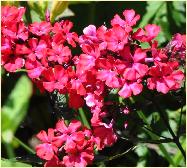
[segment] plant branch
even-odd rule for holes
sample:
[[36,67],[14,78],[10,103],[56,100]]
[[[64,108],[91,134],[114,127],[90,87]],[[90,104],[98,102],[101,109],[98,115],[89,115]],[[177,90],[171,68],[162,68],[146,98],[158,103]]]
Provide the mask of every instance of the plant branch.
[[86,127],[90,129],[90,125],[83,110],[84,109],[80,108],[78,110],[83,123]]
[[134,138],[129,137],[125,138],[126,137],[120,137],[120,138],[125,140],[130,141],[137,144],[138,143],[150,143],[155,144],[168,143],[173,142],[173,139],[169,138],[166,138],[157,140],[156,138],[156,140],[154,139],[149,140],[151,139],[137,138],[132,137]]
[[157,109],[165,125],[169,131],[173,138],[173,141],[177,146],[181,152],[184,158],[185,160],[186,158],[186,154],[179,141],[179,137],[176,136],[170,126],[168,121],[165,117],[165,116],[162,111],[157,102],[153,99],[152,101],[155,106]]
[[118,154],[114,156],[109,157],[107,160],[110,161],[120,157],[126,154],[131,151],[132,151],[138,147],[139,146],[134,146],[130,148],[124,152],[120,154]]
[[143,126],[143,128],[151,132],[159,137],[161,137],[165,139],[172,139],[161,135],[160,135],[156,132],[151,129],[150,129],[147,127]]
[[15,141],[19,143],[23,148],[32,154],[35,154],[35,152],[28,146],[20,140],[14,136],[15,137],[13,137]]
[[177,136],[179,136],[181,129],[181,125],[182,117],[183,107],[182,105],[180,112],[180,116],[178,125]]

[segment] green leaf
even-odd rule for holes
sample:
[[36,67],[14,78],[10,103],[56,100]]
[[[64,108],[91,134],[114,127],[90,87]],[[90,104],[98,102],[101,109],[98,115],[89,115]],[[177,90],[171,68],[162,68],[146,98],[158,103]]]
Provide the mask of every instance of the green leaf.
[[50,13],[51,15],[50,16],[51,22],[55,22],[54,21],[58,15],[62,14],[68,6],[68,1],[59,1],[56,0],[52,1],[52,4]]
[[[171,156],[168,152],[163,144],[159,144],[158,146],[160,150],[158,151],[157,152],[162,154],[168,161],[171,165],[176,166],[174,161],[173,160]],[[147,127],[152,130],[151,125],[150,127],[149,122],[146,117],[142,111],[137,111],[139,116],[144,122],[144,123],[148,124]],[[151,132],[149,131],[146,132],[151,136],[152,139],[158,140],[161,138]]]
[[[184,159],[183,160],[183,155],[182,155],[180,150],[178,150],[178,151],[174,157],[174,159],[173,159],[176,165],[179,166],[185,166]],[[183,149],[186,149],[186,138],[183,138],[182,141],[182,145]],[[181,165],[182,160],[183,162]]]
[[144,42],[140,44],[142,49],[145,49],[150,48],[150,44],[148,42]]
[[56,20],[60,19],[60,18],[74,16],[75,15],[72,10],[71,10],[68,8],[66,8],[64,12],[56,17]]
[[159,121],[160,119],[160,115],[156,112],[154,113],[152,113],[151,117],[152,115],[151,124],[152,125],[153,125]]
[[18,8],[19,4],[19,1],[2,1],[1,4],[3,6],[17,6]]
[[19,125],[24,118],[27,112],[28,107],[30,98],[32,93],[32,84],[30,80],[24,75],[20,77],[14,88],[11,92],[3,107],[2,108],[2,137],[4,142],[9,143],[12,141],[13,136]]
[[139,25],[139,27],[143,27],[147,24],[148,24],[151,19],[157,14],[157,12],[165,2],[159,1],[156,2],[152,1],[152,2],[151,1],[147,2],[148,6],[147,7],[147,11],[145,15],[143,16],[141,21]]
[[[35,11],[35,13],[37,13],[39,18],[42,20],[45,20],[45,14],[48,7],[48,1],[28,1],[28,4],[31,10]],[[32,17],[32,14],[31,15]]]
[[139,146],[139,147],[135,149],[135,151],[139,157],[139,159],[137,163],[137,168],[138,166],[142,167],[146,166],[147,159],[146,156],[148,153],[149,152],[147,147],[144,145],[143,145]]
[[32,10],[30,10],[32,22],[41,22],[42,21],[39,16],[39,15],[36,11]]
[[173,6],[175,9],[176,10],[183,12],[187,11],[186,10],[186,6],[185,8],[186,5],[186,2],[184,1],[173,1],[172,4],[173,2]]
[[2,157],[1,162],[1,167],[33,167],[30,165],[25,163],[14,161],[7,159],[3,159]]

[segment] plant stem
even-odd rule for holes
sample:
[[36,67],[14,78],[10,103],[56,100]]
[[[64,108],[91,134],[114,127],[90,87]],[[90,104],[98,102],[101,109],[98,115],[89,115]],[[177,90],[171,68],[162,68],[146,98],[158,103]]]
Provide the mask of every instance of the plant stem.
[[133,138],[135,137],[131,138],[127,137],[128,138],[123,137],[119,137],[122,139],[135,143],[148,143],[155,144],[168,143],[173,142],[173,139],[168,138],[164,139],[160,139],[158,140],[159,139],[154,139],[148,140],[150,139],[137,138]]
[[4,142],[3,144],[4,144],[7,154],[8,158],[11,159],[15,157],[14,149],[13,148],[11,144],[9,143]]
[[[160,150],[171,165],[176,166],[173,160],[172,159],[170,154],[168,153],[163,144],[158,144],[158,145],[160,149]],[[146,117],[142,111],[137,111],[140,118],[146,123],[150,130],[152,130],[152,129],[147,120]],[[150,135],[152,139],[160,140],[160,136],[156,135],[151,131],[146,130],[149,135]]]
[[131,151],[132,151],[139,146],[134,146],[130,148],[124,152],[120,154],[118,154],[114,156],[109,157],[107,160],[110,161],[120,157],[126,154]]
[[182,115],[183,109],[183,105],[181,108],[179,121],[178,125],[177,136],[179,136],[181,128]]
[[78,108],[80,109],[78,110],[83,123],[86,127],[90,129],[91,128],[89,123],[84,112],[82,108]]
[[14,136],[14,140],[20,144],[23,148],[32,154],[35,154],[35,152],[28,146],[20,140]]
[[184,158],[184,161],[186,159],[186,155],[184,150],[181,145],[179,141],[179,137],[176,136],[170,126],[168,121],[165,117],[165,116],[162,111],[157,102],[153,99],[152,101],[156,108],[157,108],[160,115],[165,125],[169,131],[173,138],[174,143],[175,143],[181,152]]

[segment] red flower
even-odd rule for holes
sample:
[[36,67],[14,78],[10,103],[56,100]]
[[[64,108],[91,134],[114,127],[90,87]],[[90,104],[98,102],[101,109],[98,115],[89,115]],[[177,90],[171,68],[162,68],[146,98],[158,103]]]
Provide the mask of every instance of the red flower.
[[125,10],[124,9],[123,14],[125,18],[125,20],[123,20],[117,13],[111,21],[111,24],[112,26],[119,25],[125,29],[125,31],[129,33],[129,32],[133,30],[132,29],[131,27],[137,24],[135,23],[140,19],[140,15],[136,15],[135,17],[135,11],[133,10]]
[[46,70],[43,71],[42,74],[44,78],[43,85],[46,90],[50,92],[51,92],[56,89],[58,90],[62,90],[66,86],[68,79],[68,77],[65,70],[64,70],[63,66],[57,65],[53,68],[50,68]]
[[[77,120],[72,120],[68,126],[65,125],[64,120],[60,120],[56,125],[55,134],[53,129],[48,129],[48,136],[45,131],[42,131],[36,136],[44,143],[39,145],[36,148],[37,155],[41,158],[48,161],[44,165],[45,167],[52,166],[68,166],[66,167],[73,166],[80,166],[84,167],[88,165],[89,164],[91,164],[94,158],[94,138],[92,134],[91,130],[88,129],[84,127],[82,127],[81,122]],[[63,150],[65,153],[65,155],[63,155],[62,159],[58,157],[60,155]]]
[[47,51],[47,45],[45,41],[43,40],[38,41],[38,39],[36,38],[30,38],[28,42],[30,49],[31,50],[27,57],[31,60],[34,61],[37,59],[35,58],[41,59],[45,57],[46,57]]
[[22,16],[23,16],[25,12],[25,8],[23,7],[19,7],[19,8],[12,6],[2,6],[1,9],[1,21],[4,25],[5,24],[13,22],[12,23],[20,22],[22,20]]
[[107,43],[107,48],[110,50],[115,52],[116,51],[122,50],[125,44],[127,44],[128,40],[128,35],[124,29],[120,26],[118,25],[114,25],[112,28],[107,31],[105,35],[105,39]]
[[53,42],[52,43],[52,49],[49,49],[48,52],[48,60],[51,61],[58,62],[60,64],[66,63],[69,62],[69,61],[71,57],[71,49],[70,51],[69,47],[61,45],[58,45]]
[[44,167],[64,167],[65,165],[64,166],[63,161],[60,161],[58,157],[55,155],[54,155],[52,159],[47,161],[44,165]]
[[69,97],[69,107],[72,108],[77,109],[83,106],[84,105],[84,101],[82,97],[78,94],[74,92],[70,92]]
[[132,94],[135,95],[137,95],[141,93],[143,88],[143,85],[140,83],[136,82],[133,82],[129,83],[125,83],[123,87],[122,88],[118,93],[121,97],[127,98],[132,96]]
[[178,63],[177,62],[168,62],[167,64],[163,63],[158,63],[158,65],[156,65],[150,68],[149,72],[150,78],[147,79],[147,82],[148,88],[152,90],[155,89],[159,92],[161,92],[164,94],[165,94],[171,90],[176,90],[180,88],[180,84],[182,81],[184,77],[184,75],[182,71],[180,70],[174,70],[178,67]]
[[40,36],[48,34],[51,30],[51,24],[49,22],[43,21],[42,22],[38,23],[40,22],[36,22],[30,25],[29,27],[29,31],[34,34],[38,36]]
[[17,56],[15,57],[16,56],[12,57],[11,59],[11,56],[8,62],[4,64],[4,68],[9,72],[15,72],[15,71],[20,69],[24,66],[25,62],[26,61],[22,58]]
[[146,32],[143,32],[145,31],[141,28],[140,28],[133,34],[133,38],[137,40],[139,40],[143,42],[149,42],[153,39],[158,35],[160,31],[160,27],[156,25],[152,24],[149,24],[145,26],[145,28]]
[[37,138],[43,142],[42,144],[36,146],[36,154],[41,158],[47,160],[51,160],[54,156],[56,152],[57,154],[58,148],[59,147],[61,146],[63,142],[61,137],[55,137],[54,134],[54,130],[52,129],[48,129],[48,136],[45,131],[41,131],[41,132],[37,134]]
[[110,125],[106,125],[105,127],[105,125],[99,126],[93,128],[94,135],[97,146],[98,149],[100,150],[104,148],[105,146],[109,146],[113,145],[116,141],[117,140],[117,136],[114,134],[113,129],[111,123]]

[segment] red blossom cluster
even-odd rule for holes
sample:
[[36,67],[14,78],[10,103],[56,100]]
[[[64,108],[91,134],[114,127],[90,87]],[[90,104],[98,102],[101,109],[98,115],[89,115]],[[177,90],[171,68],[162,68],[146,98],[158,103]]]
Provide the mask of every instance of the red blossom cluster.
[[[67,94],[69,97],[69,107],[76,109],[82,107],[85,103],[89,107],[92,114],[91,123],[92,131],[85,128],[81,128],[80,122],[76,121],[72,121],[68,128],[62,120],[58,122],[55,129],[48,129],[48,136],[44,130],[38,134],[38,138],[44,143],[36,147],[38,156],[47,161],[45,165],[85,166],[93,161],[94,151],[94,143],[99,151],[106,146],[112,145],[117,139],[113,126],[114,120],[106,123],[102,120],[109,115],[106,107],[108,102],[103,101],[108,91],[114,89],[118,90],[118,94],[123,98],[128,98],[134,95],[138,95],[143,91],[143,87],[166,94],[170,91],[179,89],[184,78],[184,73],[179,69],[180,65],[178,59],[173,59],[174,56],[173,52],[177,52],[180,58],[184,59],[186,50],[185,35],[176,34],[171,41],[171,58],[168,50],[158,48],[158,43],[155,39],[160,31],[160,27],[154,24],[150,24],[133,32],[133,28],[141,16],[136,14],[134,10],[124,10],[122,18],[117,13],[111,21],[110,29],[103,25],[97,28],[93,25],[90,25],[83,30],[83,34],[79,36],[71,30],[73,23],[67,20],[63,20],[52,24],[49,20],[35,23],[26,26],[22,19],[25,9],[7,6],[2,8],[1,32],[2,38],[1,44],[2,62],[3,67],[9,72],[14,72],[22,68],[26,69],[30,78],[38,87],[42,91],[52,92],[57,91],[62,94]],[[81,55],[72,55],[71,50],[80,47],[81,51]],[[145,49],[141,47],[141,43],[146,43],[150,46]],[[64,152],[66,155],[60,160],[58,154]]]
[[70,167],[74,166],[79,167],[84,167],[88,164],[91,164],[94,157],[94,138],[92,134],[91,130],[88,129],[84,127],[82,127],[81,122],[77,120],[72,120],[68,126],[67,127],[63,120],[61,120],[57,122],[55,129],[49,128],[48,131],[48,135],[45,131],[41,131],[41,132],[37,134],[37,138],[41,140],[43,143],[37,146],[36,149],[37,155],[41,158],[45,160],[46,160],[46,162],[44,166],[48,167],[65,166]]

